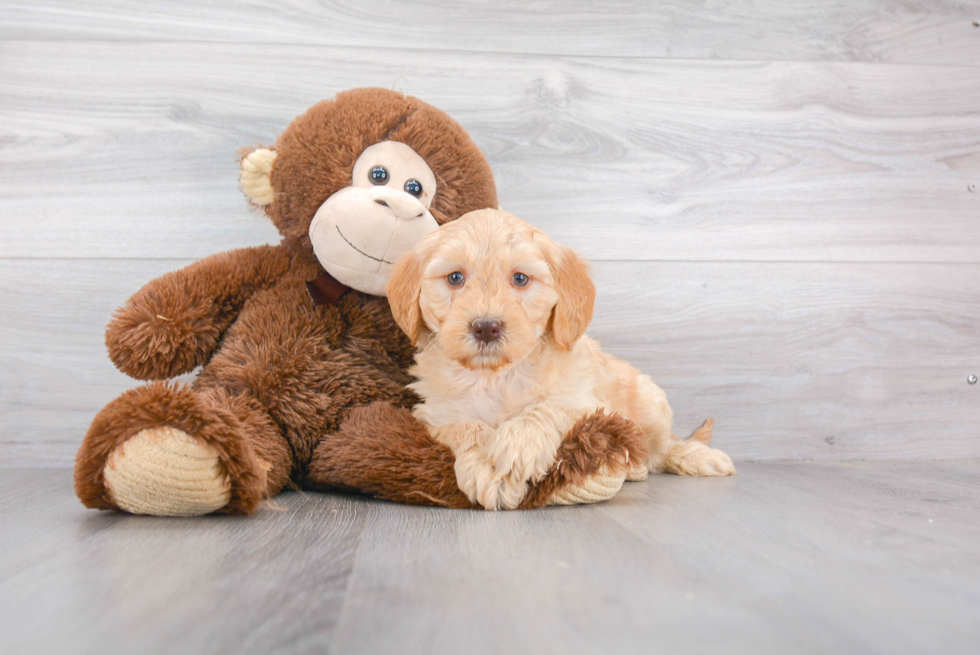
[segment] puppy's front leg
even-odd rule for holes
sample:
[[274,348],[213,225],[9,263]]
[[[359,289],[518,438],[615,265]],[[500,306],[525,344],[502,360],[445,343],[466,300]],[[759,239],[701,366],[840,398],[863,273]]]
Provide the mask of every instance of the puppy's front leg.
[[525,496],[529,482],[535,482],[541,479],[554,463],[555,455],[564,435],[574,423],[572,413],[565,405],[552,401],[545,401],[529,407],[516,417],[501,424],[485,447],[475,449],[462,458],[457,458],[457,480],[459,481],[461,467],[468,471],[475,482],[476,501],[488,510],[516,508]]
[[492,438],[495,429],[483,421],[464,421],[456,424],[444,426],[429,426],[430,435],[438,441],[449,446],[455,456],[474,448],[486,445]]
[[473,502],[477,503],[478,488],[486,486],[493,475],[493,468],[488,459],[485,448],[494,435],[494,430],[489,424],[479,421],[465,421],[457,424],[445,426],[430,426],[430,433],[436,440],[448,445],[456,457],[455,470],[458,488]]

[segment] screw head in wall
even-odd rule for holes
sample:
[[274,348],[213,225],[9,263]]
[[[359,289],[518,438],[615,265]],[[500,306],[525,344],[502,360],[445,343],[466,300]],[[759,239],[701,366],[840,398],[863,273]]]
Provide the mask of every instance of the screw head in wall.
[[967,378],[968,383],[972,385],[976,383],[978,379],[976,375],[970,374]]
[[976,186],[974,183],[970,183],[969,185],[968,183],[968,191],[973,192],[975,192],[976,188]]

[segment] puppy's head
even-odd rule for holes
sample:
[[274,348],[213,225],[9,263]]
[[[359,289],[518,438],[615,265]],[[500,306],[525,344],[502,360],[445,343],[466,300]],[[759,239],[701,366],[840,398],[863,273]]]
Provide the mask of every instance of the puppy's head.
[[595,289],[584,262],[575,252],[552,241],[547,235],[514,216],[498,210],[486,209],[472,212],[433,231],[397,264],[388,283],[387,295],[396,321],[414,343],[427,331],[449,357],[470,369],[495,369],[524,359],[544,339],[552,338],[557,347],[569,350],[583,334],[592,317]]

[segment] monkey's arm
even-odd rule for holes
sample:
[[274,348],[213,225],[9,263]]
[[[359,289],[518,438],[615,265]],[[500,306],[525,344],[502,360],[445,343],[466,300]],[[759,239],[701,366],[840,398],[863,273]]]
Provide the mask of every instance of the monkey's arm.
[[209,257],[184,268],[164,275],[149,282],[115,312],[106,332],[106,343],[110,358],[119,370],[137,379],[161,381],[190,371],[208,360],[223,333],[235,319],[246,300],[256,291],[274,284],[290,267],[290,259],[280,246],[261,246],[230,251]]

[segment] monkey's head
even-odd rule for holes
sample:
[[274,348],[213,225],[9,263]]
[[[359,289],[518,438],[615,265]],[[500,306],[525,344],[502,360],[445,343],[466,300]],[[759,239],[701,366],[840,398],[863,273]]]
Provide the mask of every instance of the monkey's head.
[[301,257],[316,258],[324,269],[343,284],[369,294],[384,295],[386,283],[394,263],[437,226],[477,209],[498,206],[491,169],[484,155],[459,124],[443,112],[415,98],[384,89],[368,88],[342,92],[334,99],[318,103],[292,122],[276,140],[275,148],[245,151],[241,164],[241,186],[254,205],[261,206],[284,237],[284,245]]

